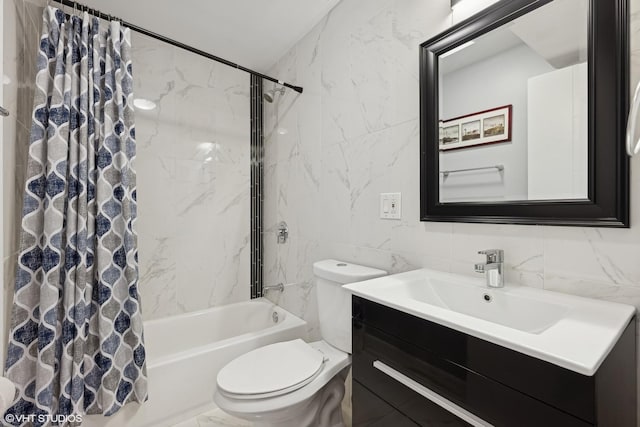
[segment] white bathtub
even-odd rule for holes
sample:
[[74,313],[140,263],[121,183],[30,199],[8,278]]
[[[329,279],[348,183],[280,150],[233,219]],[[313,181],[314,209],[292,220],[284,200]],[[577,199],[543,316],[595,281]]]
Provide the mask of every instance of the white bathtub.
[[[145,342],[147,353],[147,367],[149,386],[149,400],[143,405],[129,404],[112,417],[86,416],[83,426],[94,427],[150,427],[171,426],[215,407],[212,399],[214,394],[217,374],[221,368],[234,358],[250,350],[272,343],[299,338],[306,339],[306,322],[264,299],[259,299],[171,317],[145,322]],[[278,320],[274,323],[274,312]]]

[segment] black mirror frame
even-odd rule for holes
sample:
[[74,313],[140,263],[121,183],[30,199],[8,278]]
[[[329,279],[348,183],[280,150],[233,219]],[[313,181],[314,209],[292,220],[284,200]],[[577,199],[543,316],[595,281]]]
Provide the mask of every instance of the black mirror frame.
[[438,59],[439,55],[521,16],[554,0],[501,0],[488,8],[422,44],[420,50],[420,169],[421,221],[524,224],[611,227],[629,227],[629,161],[624,148],[626,122],[629,106],[629,25],[628,0],[590,0],[589,22],[588,73],[589,97],[588,113],[589,117],[588,134],[589,171],[588,198],[581,200],[474,202],[454,203],[440,203],[439,199],[438,96]]

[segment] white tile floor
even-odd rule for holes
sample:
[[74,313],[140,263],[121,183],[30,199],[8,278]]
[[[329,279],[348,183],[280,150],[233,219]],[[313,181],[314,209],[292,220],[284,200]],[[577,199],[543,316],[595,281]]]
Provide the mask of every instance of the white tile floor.
[[173,427],[250,427],[251,423],[231,416],[218,409],[216,409],[206,413],[201,414],[196,417],[178,424]]

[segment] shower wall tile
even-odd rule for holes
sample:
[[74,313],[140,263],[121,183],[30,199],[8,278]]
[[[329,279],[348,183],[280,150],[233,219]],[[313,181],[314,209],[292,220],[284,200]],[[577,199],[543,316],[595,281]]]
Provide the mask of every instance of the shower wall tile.
[[[3,70],[4,74],[3,97],[3,105],[12,113],[16,111],[17,107],[18,97],[17,84],[19,75],[18,70],[22,61],[18,55],[22,50],[22,46],[21,35],[25,33],[25,23],[19,17],[23,15],[22,10],[23,7],[22,2],[11,1],[7,1],[3,3]],[[13,133],[6,133],[7,124],[11,124],[15,130],[16,118],[12,115],[2,121],[5,130],[4,137],[11,141]]]
[[322,82],[321,75],[322,71],[323,57],[320,42],[322,38],[329,20],[330,15],[326,15],[295,47],[295,51],[297,56],[296,67],[296,84],[303,86],[305,95],[318,96],[322,94]]
[[[631,56],[630,60],[631,64],[631,72],[630,76],[631,88],[631,96],[633,96],[636,87],[640,81],[640,46],[639,48],[631,51]],[[638,46],[640,43],[638,41]]]
[[[264,107],[270,132],[266,147],[267,161],[265,207],[267,262],[265,274],[267,284],[290,279],[293,284],[284,292],[298,295],[306,292],[293,290],[314,282],[310,266],[320,258],[330,257],[377,267],[393,273],[424,267],[474,276],[473,263],[483,261],[477,250],[495,247],[506,249],[507,281],[568,293],[636,304],[640,287],[640,227],[640,158],[632,159],[631,188],[631,229],[608,229],[439,223],[419,222],[419,45],[453,23],[449,0],[376,0],[369,2],[343,0],[318,25],[275,64],[270,73],[304,85],[305,91],[300,97],[288,91],[286,97]],[[633,90],[640,79],[640,2],[632,1],[631,7],[631,81]],[[378,204],[380,192],[402,192],[402,217],[401,221],[379,220]],[[274,226],[281,219],[293,224],[291,241],[285,245],[275,245]],[[294,299],[280,301],[286,309],[295,307]],[[283,136],[274,130],[283,124],[289,132]],[[314,249],[301,256],[299,252],[308,246]]]
[[[26,171],[26,159],[29,142],[29,132],[34,89],[35,63],[35,54],[40,33],[41,15],[44,1],[7,0],[3,2],[3,94],[2,105],[10,111],[10,116],[3,119],[3,163],[2,167],[3,181],[3,241],[4,285],[1,290],[4,294],[5,306],[0,308],[5,316],[5,324],[9,323],[12,303],[19,244],[19,224],[22,208],[22,195]],[[6,342],[7,329],[0,338]]]
[[22,193],[26,170],[26,158],[29,140],[29,131],[31,123],[31,116],[35,70],[35,51],[40,31],[40,23],[36,26],[28,15],[35,13],[33,9],[41,13],[42,7],[30,2],[16,0],[4,2],[4,41],[3,60],[4,74],[7,79],[4,83],[4,105],[12,114],[3,120],[3,155],[5,163],[3,167],[4,193],[4,210],[3,214],[5,233],[3,247],[5,256],[16,254],[18,247],[18,228],[14,226],[21,216],[22,204]]
[[[237,165],[217,165],[216,171],[197,170],[207,168],[195,162],[185,162],[184,167],[185,175],[189,170],[194,176],[191,181],[191,192],[184,194],[184,202],[179,203],[177,217],[181,228],[175,245],[180,249],[177,255],[178,271],[178,305],[181,311],[190,311],[249,299],[249,266],[250,248],[247,222],[249,218],[249,180],[247,176],[234,177],[233,173],[239,169]],[[242,164],[249,164],[248,157]],[[199,185],[192,185],[203,179]],[[194,163],[190,168],[189,163]]]
[[137,159],[139,206],[138,232],[140,249],[141,293],[145,318],[150,319],[217,306],[249,299],[250,267],[249,221],[250,215],[249,171],[250,159],[249,79],[246,74],[134,33],[133,40],[133,54],[136,97],[152,100],[159,107],[150,111],[138,110],[136,127],[138,143]]
[[35,87],[36,57],[36,50],[39,44],[42,21],[42,14],[44,6],[44,1],[32,0],[30,1],[24,0],[23,13],[26,17],[20,19],[25,27],[24,37],[22,41],[21,53],[18,70],[19,76],[18,99],[18,106],[19,113],[17,117],[18,122],[23,124],[29,130],[31,126],[31,117]]
[[[15,267],[17,263],[14,256],[4,257],[3,264],[3,279],[5,286],[0,291],[3,292],[3,297],[4,305],[2,313],[2,321],[6,328],[2,332],[1,338],[8,342],[9,332],[9,328],[11,324],[12,305],[13,303],[14,287]],[[0,358],[4,361],[5,354],[1,354]]]
[[[277,224],[279,220],[277,207],[279,203],[276,190],[263,200],[263,233],[262,240],[264,252],[263,257],[263,281],[265,285],[277,283],[278,278],[277,265],[278,255],[277,251],[276,230]],[[278,114],[277,106],[271,106],[265,102],[263,109],[264,153],[263,160],[264,172],[263,183],[265,189],[275,189],[277,185],[278,159],[278,135],[276,131],[278,119]],[[264,90],[270,90],[269,84]]]
[[291,283],[284,286],[284,292],[269,291],[266,296],[267,298],[296,316],[306,320],[308,322],[307,329],[307,340],[314,341],[321,339],[318,320],[316,288],[312,282]]
[[[319,338],[315,289],[311,264],[321,257],[319,235],[327,231],[323,224],[320,188],[322,170],[321,131],[321,102],[320,63],[322,55],[318,42],[326,18],[310,35],[303,47],[298,46],[287,53],[280,62],[279,78],[295,81],[299,70],[308,70],[303,96],[287,89],[284,96],[278,96],[273,104],[265,104],[265,189],[275,189],[273,197],[265,196],[264,217],[265,234],[263,239],[265,250],[264,277],[265,284],[285,283],[285,290],[281,296],[270,291],[266,296],[308,322],[308,334],[311,339]],[[289,241],[285,244],[276,244],[277,223],[285,220],[289,229]]]
[[157,236],[149,237],[139,228],[139,286],[141,290],[143,315],[145,319],[158,318],[169,316],[178,312],[176,291],[177,293],[176,278],[177,280],[176,266],[177,262],[176,257],[175,236]]
[[632,51],[640,49],[640,6],[637,1],[630,1],[630,46]]
[[[320,258],[318,236],[318,232],[321,228],[321,221],[319,199],[313,189],[313,179],[309,178],[309,174],[301,155],[296,155],[289,161],[283,161],[272,167],[268,167],[265,176],[266,187],[275,179],[284,184],[278,187],[277,195],[278,207],[274,210],[269,198],[265,198],[265,229],[264,240],[265,254],[264,283],[268,285],[283,282],[286,286],[282,296],[277,295],[273,290],[265,296],[278,302],[286,309],[306,320],[309,325],[308,333],[310,337],[317,337],[317,316],[312,264],[316,260]],[[289,238],[286,244],[277,244],[276,233],[277,223],[282,220],[286,221],[289,229]],[[300,204],[290,205],[286,202],[291,198],[299,200]],[[304,187],[309,188],[309,194],[300,194]]]
[[[262,239],[264,252],[263,263],[263,279],[265,284],[270,284],[276,279],[277,265],[277,251],[276,230],[278,219],[278,213],[276,208],[277,202],[275,197],[264,198],[263,211],[263,235]],[[277,179],[276,165],[264,166],[264,181],[265,188],[270,188]]]

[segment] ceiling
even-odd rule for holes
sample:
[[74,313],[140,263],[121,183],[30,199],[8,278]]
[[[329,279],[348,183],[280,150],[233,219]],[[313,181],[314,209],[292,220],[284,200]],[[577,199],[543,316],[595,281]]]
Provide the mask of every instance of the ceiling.
[[556,68],[561,68],[582,62],[587,60],[589,17],[589,2],[584,0],[556,0],[517,19],[510,29],[543,58]]
[[476,63],[523,44],[522,40],[514,35],[508,28],[503,26],[474,39],[474,44],[471,45],[450,55],[440,59],[440,72],[444,75]]
[[107,2],[103,0],[79,0],[80,3],[118,17],[130,23],[173,39],[260,72],[267,72],[292,46],[318,23],[340,0],[184,0],[179,2],[175,0],[111,0]]

